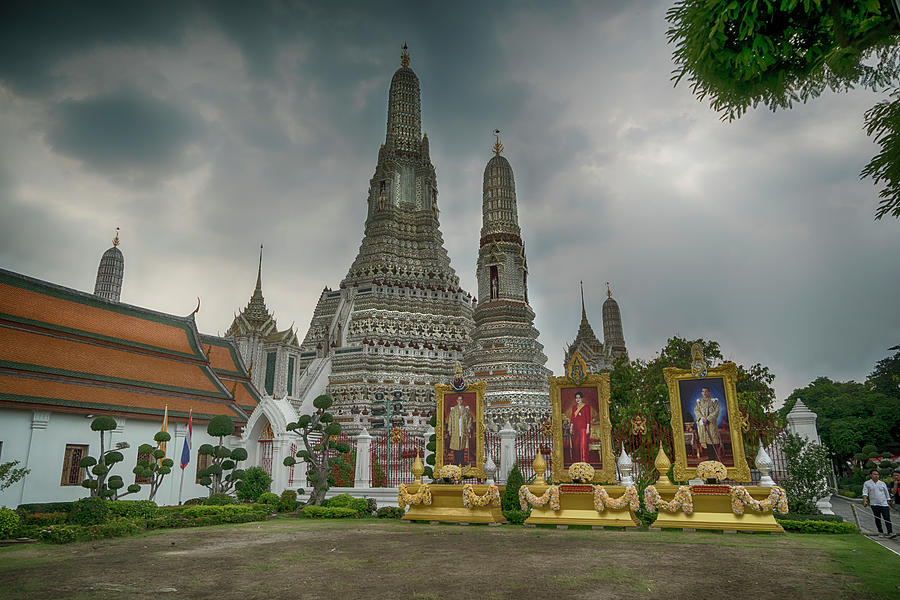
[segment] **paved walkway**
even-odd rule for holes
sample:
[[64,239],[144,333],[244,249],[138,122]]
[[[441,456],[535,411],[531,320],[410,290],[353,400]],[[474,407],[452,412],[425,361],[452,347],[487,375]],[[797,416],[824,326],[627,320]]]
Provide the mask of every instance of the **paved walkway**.
[[[861,499],[848,499],[833,494],[831,501],[834,513],[841,516],[844,520],[858,525],[862,533],[881,545],[900,555],[900,537],[893,539],[878,536],[874,516],[870,508],[863,506]],[[891,517],[894,533],[900,534],[900,513],[892,508]],[[882,528],[886,529],[883,523]]]

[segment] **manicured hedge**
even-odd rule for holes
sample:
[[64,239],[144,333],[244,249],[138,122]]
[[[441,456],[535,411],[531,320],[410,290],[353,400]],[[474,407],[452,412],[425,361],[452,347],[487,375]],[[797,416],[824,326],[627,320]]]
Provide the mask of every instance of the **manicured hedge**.
[[405,514],[404,510],[398,507],[389,506],[385,506],[378,509],[376,515],[377,513],[378,518],[391,518],[400,519]]
[[146,520],[145,525],[147,529],[179,528],[205,526],[232,523],[241,523],[266,520],[269,514],[266,510],[252,509],[247,511],[232,511],[227,513],[213,514],[202,514],[190,517],[186,516],[171,515],[160,516]]
[[158,511],[158,507],[155,502],[148,500],[141,500],[133,501],[120,500],[109,503],[110,514],[114,516],[134,518],[151,518],[157,515]]
[[22,526],[45,526],[66,524],[70,513],[66,512],[52,512],[46,513],[37,512],[26,514],[22,522]]
[[78,541],[133,535],[144,531],[143,523],[133,519],[121,518],[115,518],[106,523],[86,526],[78,525],[53,525],[40,529],[37,534],[37,538],[47,543],[66,543]]
[[783,517],[777,514],[775,516],[776,520],[807,521],[819,521],[842,522],[845,520],[840,515],[810,514],[789,513]]
[[49,503],[36,503],[20,504],[16,510],[21,514],[27,514],[39,512],[43,513],[62,512],[70,513],[73,502],[51,502]]
[[349,508],[355,510],[360,517],[370,516],[369,504],[367,499],[363,498],[357,498],[353,497],[348,494],[340,494],[324,501],[323,504],[324,507],[340,508]]
[[787,531],[799,533],[821,533],[842,534],[857,533],[857,528],[853,523],[845,522],[819,521],[804,521],[778,520],[779,524]]
[[307,518],[358,518],[358,512],[352,508],[338,507],[331,507],[310,505],[303,508],[301,512]]

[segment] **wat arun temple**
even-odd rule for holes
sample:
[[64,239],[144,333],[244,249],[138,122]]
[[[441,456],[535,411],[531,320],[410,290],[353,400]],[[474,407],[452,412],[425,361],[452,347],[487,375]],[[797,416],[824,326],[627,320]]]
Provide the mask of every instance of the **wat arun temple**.
[[[546,360],[528,297],[528,265],[518,214],[514,176],[498,136],[484,171],[480,241],[476,269],[478,289],[474,295],[462,289],[442,240],[436,171],[430,157],[428,136],[422,134],[419,79],[409,65],[411,60],[404,44],[400,68],[394,73],[389,90],[386,131],[368,187],[365,232],[356,257],[337,288],[324,287],[302,343],[293,329],[279,331],[262,295],[262,256],[255,289],[248,305],[236,315],[225,336],[233,339],[261,394],[289,400],[299,412],[311,412],[312,400],[321,393],[331,394],[346,431],[379,425],[372,404],[387,404],[389,421],[423,431],[434,408],[434,383],[448,383],[459,364],[467,379],[487,381],[485,421],[488,429],[496,430],[508,421],[519,430],[532,426],[550,412]],[[610,296],[603,305],[604,342],[598,340],[588,322],[582,297],[582,322],[566,356],[577,349],[593,371],[609,368],[615,358],[626,354],[618,305]]]

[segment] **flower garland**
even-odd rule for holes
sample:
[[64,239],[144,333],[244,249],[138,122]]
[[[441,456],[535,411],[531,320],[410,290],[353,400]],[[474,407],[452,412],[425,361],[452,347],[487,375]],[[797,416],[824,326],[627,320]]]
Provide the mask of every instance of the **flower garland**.
[[569,467],[568,474],[573,481],[579,481],[588,482],[592,481],[595,473],[594,469],[590,464],[583,462],[576,462]]
[[443,465],[438,473],[438,478],[443,479],[447,478],[452,480],[457,481],[461,480],[462,476],[462,471],[460,467],[456,465]]
[[428,505],[432,505],[432,495],[429,484],[422,484],[416,494],[412,494],[408,493],[406,484],[400,484],[398,490],[398,504],[401,509],[409,505],[416,505],[421,504]]
[[472,509],[478,507],[482,507],[490,505],[499,506],[501,502],[498,485],[490,484],[485,494],[479,497],[475,491],[473,484],[465,484],[462,491],[463,497],[463,506]]
[[535,507],[542,507],[549,502],[551,510],[560,511],[560,496],[559,487],[554,485],[549,486],[542,496],[538,497],[531,492],[527,486],[524,485],[519,488],[518,494],[521,508],[523,511],[528,510],[528,505],[530,504]]
[[623,495],[616,499],[611,498],[605,488],[598,486],[594,486],[593,491],[593,501],[594,507],[598,512],[602,512],[606,507],[615,510],[620,510],[627,507],[634,511],[639,510],[640,506],[637,490],[634,486],[627,486]]
[[760,501],[753,498],[744,486],[736,486],[731,489],[731,507],[734,514],[741,515],[744,513],[744,506],[747,505],[754,510],[761,512],[765,512],[774,511],[783,514],[788,513],[788,506],[787,497],[784,489],[777,486],[771,488],[769,495],[766,499]]
[[692,493],[689,486],[680,486],[677,491],[672,501],[663,500],[654,485],[650,485],[645,489],[644,494],[645,504],[649,512],[656,512],[658,508],[670,513],[674,513],[680,510],[689,515],[693,514],[693,504]]
[[703,461],[698,465],[696,473],[698,477],[705,480],[708,479],[716,479],[717,481],[721,481],[727,478],[727,468],[721,462],[715,461]]

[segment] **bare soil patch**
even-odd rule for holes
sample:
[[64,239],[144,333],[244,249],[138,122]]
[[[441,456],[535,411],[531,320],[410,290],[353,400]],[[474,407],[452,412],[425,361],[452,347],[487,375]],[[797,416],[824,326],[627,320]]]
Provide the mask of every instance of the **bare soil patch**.
[[159,532],[143,536],[59,546],[37,545],[0,550],[0,599],[154,599],[177,598],[235,600],[273,599],[398,598],[440,599],[465,598],[493,599],[532,597],[583,598],[648,598],[751,597],[755,599],[795,597],[837,598],[866,596],[858,581],[830,558],[828,550],[809,536],[727,535],[700,533],[591,531],[417,524],[388,521],[337,522],[281,519],[267,522]]

